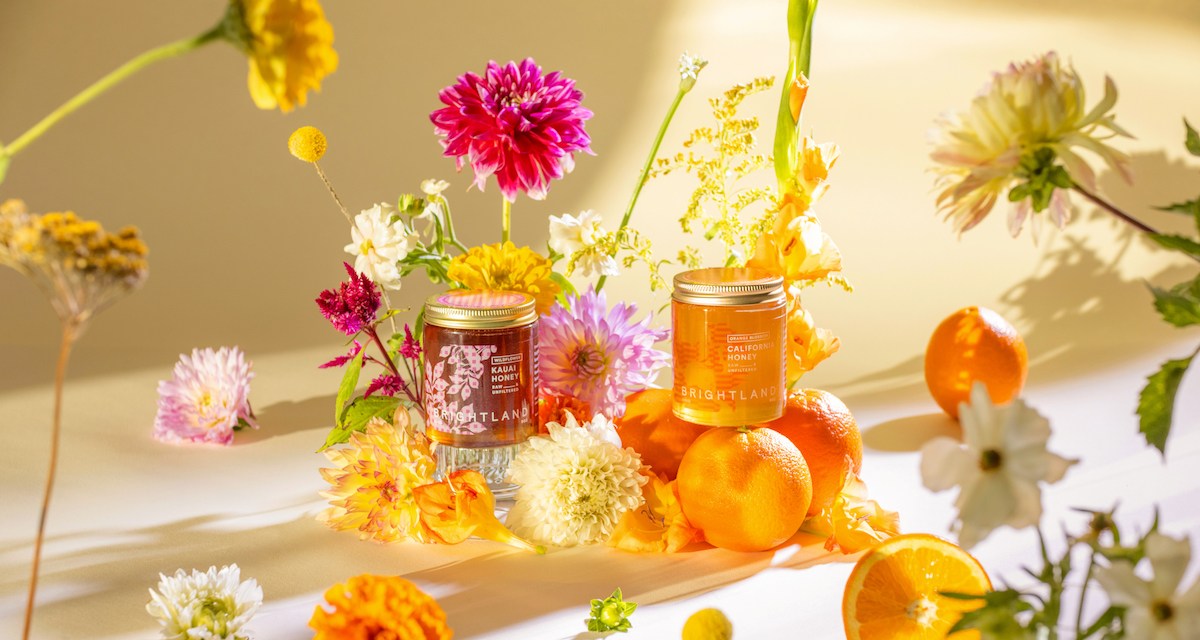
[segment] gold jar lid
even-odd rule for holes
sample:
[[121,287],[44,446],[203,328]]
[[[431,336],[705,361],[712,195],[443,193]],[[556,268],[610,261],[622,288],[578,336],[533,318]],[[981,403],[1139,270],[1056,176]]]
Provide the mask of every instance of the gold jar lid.
[[762,269],[752,268],[704,268],[679,273],[674,278],[673,300],[692,304],[722,306],[747,305],[771,302],[785,302],[783,277]]
[[427,298],[424,310],[426,324],[441,327],[465,329],[489,329],[521,326],[536,322],[535,298],[525,293],[511,291],[453,290]]

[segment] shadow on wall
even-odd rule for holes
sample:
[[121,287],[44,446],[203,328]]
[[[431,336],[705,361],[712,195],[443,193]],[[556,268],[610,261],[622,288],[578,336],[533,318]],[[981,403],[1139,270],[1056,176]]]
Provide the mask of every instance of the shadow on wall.
[[[431,2],[349,4],[324,2],[337,36],[340,66],[305,108],[286,115],[254,109],[245,87],[246,61],[223,43],[146,70],[70,117],[19,157],[0,189],[0,198],[22,197],[34,211],[72,209],[115,228],[129,223],[141,227],[150,249],[151,277],[146,287],[97,317],[71,360],[72,379],[161,365],[166,372],[179,354],[199,346],[240,345],[253,359],[269,352],[338,343],[311,303],[319,291],[338,283],[349,230],[313,172],[287,155],[284,142],[295,127],[313,123],[330,134],[331,147],[322,164],[352,212],[415,190],[424,178],[445,178],[464,243],[497,242],[499,235],[500,195],[493,181],[486,191],[469,190],[470,170],[455,174],[453,160],[443,157],[427,115],[439,105],[436,92],[466,71],[482,71],[487,62],[533,57],[547,71],[560,70],[576,80],[595,116],[588,125],[597,157],[580,157],[573,175],[554,184],[546,203],[521,198],[514,208],[514,240],[520,244],[544,247],[547,215],[583,209],[590,185],[625,136],[650,136],[627,125],[650,76],[663,71],[646,65],[675,3],[622,0],[600,4],[531,0],[516,10],[510,5]],[[0,59],[39,61],[36,65],[3,65],[0,74],[4,94],[26,96],[0,105],[0,138],[8,139],[44,115],[49,108],[143,49],[210,25],[220,2],[168,9],[148,0],[128,2],[120,18],[86,0],[65,0],[51,9],[35,3],[0,3]],[[11,304],[0,313],[0,390],[50,383],[57,344],[57,320],[35,288],[10,270],[0,268],[0,291]],[[416,308],[433,290],[417,275],[409,279],[396,305]],[[80,41],[80,47],[47,47],[51,41]],[[120,22],[121,34],[101,27]]]
[[[1044,384],[1090,371],[1112,367],[1149,350],[1181,340],[1183,333],[1163,322],[1153,307],[1153,299],[1145,283],[1168,286],[1195,275],[1195,266],[1174,257],[1112,215],[1093,207],[1069,223],[1065,232],[1056,232],[1051,246],[1038,263],[1016,268],[1032,273],[999,296],[998,311],[1019,328],[1030,353],[1029,383]],[[1132,188],[1111,172],[1100,178],[1100,192],[1138,218],[1165,232],[1191,233],[1195,230],[1186,216],[1154,210],[1154,206],[1194,197],[1200,190],[1200,173],[1182,162],[1168,160],[1163,153],[1134,155],[1133,166],[1137,181]],[[843,398],[848,404],[929,399],[923,378],[923,352],[899,364],[828,387],[847,390]],[[1157,267],[1140,277],[1117,268],[1122,258],[1134,251],[1148,250]],[[1111,259],[1096,251],[1094,236],[1119,247]],[[1017,241],[1029,242],[1028,229]],[[991,215],[1005,215],[999,208]]]

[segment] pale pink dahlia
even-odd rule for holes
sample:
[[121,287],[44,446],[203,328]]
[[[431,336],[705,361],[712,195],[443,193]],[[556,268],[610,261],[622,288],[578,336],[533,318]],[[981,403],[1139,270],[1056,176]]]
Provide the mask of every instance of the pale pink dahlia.
[[551,179],[561,178],[573,169],[575,152],[591,153],[589,138],[583,123],[594,114],[579,104],[583,94],[575,88],[574,81],[555,72],[544,75],[532,59],[526,59],[519,64],[511,62],[503,66],[490,61],[483,77],[470,72],[459,77],[457,82],[439,92],[439,98],[447,106],[433,112],[430,117],[441,140],[446,157],[455,157],[460,171],[466,158],[474,169],[476,186],[482,190],[488,177],[494,174],[506,200],[514,201],[519,190],[537,201],[545,197]]
[[160,441],[172,443],[195,442],[229,445],[232,441],[234,430],[242,426],[257,427],[249,402],[249,384],[254,375],[241,349],[224,347],[215,351],[211,349],[195,349],[190,356],[182,355],[175,367],[172,379],[158,382],[159,398],[153,436]]
[[637,323],[631,320],[638,310],[635,305],[619,303],[608,310],[604,294],[590,291],[569,299],[569,309],[556,305],[548,315],[541,318],[538,329],[539,339],[540,382],[543,389],[573,397],[587,404],[593,410],[612,418],[623,414],[627,395],[652,384],[658,370],[666,366],[669,360],[668,353],[654,348],[654,343],[667,339],[668,331],[650,328],[650,316]]

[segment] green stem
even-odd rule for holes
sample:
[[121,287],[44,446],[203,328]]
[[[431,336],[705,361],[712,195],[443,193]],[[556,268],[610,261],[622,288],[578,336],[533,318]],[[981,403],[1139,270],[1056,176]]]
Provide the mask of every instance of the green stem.
[[1096,550],[1093,548],[1090,554],[1089,563],[1080,591],[1078,607],[1075,622],[1075,633],[1078,636],[1082,629],[1083,623],[1084,607],[1088,588],[1093,576],[1094,569],[1096,565]]
[[790,0],[788,8],[789,64],[782,88],[780,105],[778,113],[774,148],[773,152],[777,179],[782,193],[794,174],[793,158],[799,123],[792,117],[790,96],[793,83],[801,73],[806,77],[810,75],[812,34],[813,22],[818,0]]
[[502,197],[503,206],[502,207],[502,237],[501,242],[502,244],[510,241],[511,225],[511,208],[512,204],[507,198]]
[[[619,238],[623,230],[628,226],[637,201],[643,188],[647,181],[662,142],[673,118],[684,97],[690,91],[690,86],[685,86],[681,84],[659,128],[656,136],[637,181],[615,236]],[[604,286],[607,276],[601,275],[596,284],[595,291],[599,292]]]
[[144,68],[156,62],[181,55],[222,37],[221,27],[219,26],[198,36],[174,42],[149,50],[134,58],[98,80],[67,101],[6,146],[0,149],[0,156],[13,157],[64,118],[123,80]]
[[445,214],[445,231],[446,239],[455,247],[464,253],[468,253],[468,248],[461,243],[457,238],[452,219],[452,215],[450,207],[446,199],[439,196],[440,202]]
[[[1078,184],[1073,184],[1072,189],[1083,196],[1088,200],[1111,214],[1142,232],[1152,236],[1161,235],[1159,231],[1140,221],[1099,196],[1088,191]],[[1200,258],[1187,253],[1193,260],[1200,261]]]

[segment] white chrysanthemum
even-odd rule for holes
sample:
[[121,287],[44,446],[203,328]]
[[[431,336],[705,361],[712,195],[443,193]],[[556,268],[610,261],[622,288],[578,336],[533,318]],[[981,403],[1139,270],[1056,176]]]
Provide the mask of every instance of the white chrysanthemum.
[[598,543],[607,539],[624,513],[638,507],[642,501],[642,486],[648,479],[639,472],[642,466],[639,455],[631,449],[622,449],[610,421],[601,414],[582,426],[570,416],[566,425],[551,422],[547,426],[550,435],[531,438],[509,467],[509,480],[519,485],[515,504],[507,516],[506,524],[515,533],[537,543],[567,546]]
[[171,640],[245,640],[248,636],[239,632],[250,620],[262,603],[262,589],[253,578],[241,582],[239,566],[235,564],[218,569],[214,566],[204,573],[194,569],[189,577],[181,568],[171,577],[161,574],[157,590],[149,589],[151,600],[146,606],[147,612],[158,620],[162,627],[162,637]]
[[385,288],[395,290],[400,289],[401,277],[397,264],[418,244],[418,235],[398,220],[394,220],[394,209],[391,205],[380,203],[359,213],[354,219],[354,226],[351,230],[352,242],[345,246],[345,251],[355,257],[355,270],[366,275]]
[[1113,605],[1126,607],[1124,622],[1126,637],[1142,640],[1182,640],[1200,637],[1200,580],[1195,581],[1184,593],[1177,592],[1192,555],[1188,538],[1178,539],[1154,532],[1146,538],[1146,555],[1153,571],[1152,579],[1146,580],[1136,575],[1134,566],[1128,562],[1113,561],[1111,566],[1096,569],[1096,577],[1107,593]]
[[1019,528],[1037,525],[1042,512],[1040,482],[1058,482],[1074,462],[1048,451],[1047,444],[1051,431],[1049,421],[1018,399],[1007,405],[993,405],[985,385],[977,380],[971,390],[971,403],[961,403],[959,410],[964,442],[946,437],[935,438],[923,446],[920,468],[925,487],[933,491],[942,491],[957,486],[960,490],[955,503],[958,513],[956,525],[960,544],[966,548],[972,547],[1001,525]]
[[602,217],[592,210],[584,210],[577,216],[566,214],[559,216],[550,216],[549,223],[550,238],[549,245],[553,250],[575,261],[575,266],[587,277],[597,274],[608,276],[618,276],[620,271],[618,264],[614,258],[599,250],[596,246],[597,241],[608,233],[602,226]]

